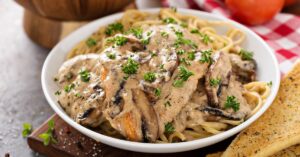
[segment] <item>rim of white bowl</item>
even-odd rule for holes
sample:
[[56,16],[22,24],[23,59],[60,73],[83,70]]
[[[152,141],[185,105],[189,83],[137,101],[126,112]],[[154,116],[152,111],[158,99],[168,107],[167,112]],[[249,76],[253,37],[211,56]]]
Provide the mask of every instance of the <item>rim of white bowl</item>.
[[[178,8],[178,12],[185,14],[189,14],[197,16],[211,16],[219,20],[229,22],[234,26],[240,27],[246,31],[263,45],[268,51],[271,56],[271,58],[275,64],[275,69],[277,82],[273,82],[272,89],[271,93],[264,105],[260,110],[251,117],[241,124],[228,130],[221,133],[204,138],[191,141],[176,143],[159,144],[157,143],[144,143],[128,141],[111,137],[98,133],[79,124],[72,120],[66,113],[59,109],[59,108],[55,103],[56,100],[51,100],[50,93],[48,87],[46,83],[46,71],[51,64],[49,62],[50,58],[54,55],[53,51],[55,51],[62,44],[70,38],[72,38],[72,34],[92,25],[97,21],[102,20],[107,20],[112,18],[121,17],[123,14],[123,12],[114,14],[101,18],[90,23],[80,28],[69,35],[57,44],[51,51],[47,57],[44,63],[41,76],[42,88],[45,96],[48,102],[54,111],[66,122],[77,130],[86,135],[96,140],[108,145],[119,148],[138,152],[155,153],[170,153],[186,151],[195,149],[200,148],[214,144],[232,136],[243,130],[261,116],[269,107],[275,98],[279,88],[280,82],[280,74],[279,69],[278,62],[274,54],[272,49],[256,34],[252,31],[243,25],[231,20],[220,16],[205,12],[194,10],[188,9]],[[148,12],[157,12],[162,8],[154,8],[150,9],[144,9],[140,11]]]

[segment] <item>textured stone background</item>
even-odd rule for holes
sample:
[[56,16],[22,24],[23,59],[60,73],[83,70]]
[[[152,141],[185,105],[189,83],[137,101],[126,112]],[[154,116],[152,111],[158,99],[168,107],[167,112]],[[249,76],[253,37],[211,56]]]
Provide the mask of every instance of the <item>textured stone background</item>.
[[21,133],[22,129],[22,125],[25,121],[31,123],[35,128],[54,113],[47,103],[42,91],[40,77],[43,63],[49,51],[36,45],[28,38],[23,30],[22,23],[23,13],[23,9],[12,0],[0,0],[0,157],[4,156],[5,153],[9,153],[11,157],[24,157],[39,156],[39,155],[31,151],[26,144],[26,140],[22,138]]

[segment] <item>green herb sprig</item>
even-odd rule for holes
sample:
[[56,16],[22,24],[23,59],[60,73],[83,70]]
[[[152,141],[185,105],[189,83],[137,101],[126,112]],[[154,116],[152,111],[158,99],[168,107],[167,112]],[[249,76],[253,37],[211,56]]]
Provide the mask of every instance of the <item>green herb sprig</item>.
[[109,35],[113,35],[111,34],[115,33],[119,31],[122,32],[124,27],[121,23],[115,23],[108,25],[108,26],[105,31],[106,34]]
[[176,87],[182,87],[185,81],[187,81],[190,76],[194,75],[193,73],[189,71],[183,66],[179,66],[179,74],[177,79],[173,82],[173,86]]
[[28,123],[24,123],[23,126],[22,136],[25,138],[26,136],[27,138],[28,134],[29,136],[32,131],[32,125]]
[[56,144],[57,142],[57,140],[55,139],[53,134],[54,130],[54,125],[55,127],[54,121],[52,118],[48,123],[48,130],[45,132],[39,135],[39,138],[43,139],[43,143],[46,147],[47,146],[51,143]]
[[224,107],[226,108],[224,109],[232,108],[235,112],[239,110],[240,106],[240,103],[237,101],[235,96],[227,96],[227,97]]

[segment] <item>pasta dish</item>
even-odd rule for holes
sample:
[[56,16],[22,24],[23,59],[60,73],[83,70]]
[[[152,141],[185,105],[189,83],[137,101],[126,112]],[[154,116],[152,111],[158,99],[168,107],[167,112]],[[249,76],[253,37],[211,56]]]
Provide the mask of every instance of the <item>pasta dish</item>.
[[242,43],[246,39],[246,35],[238,29],[225,22],[204,20],[194,16],[180,14],[174,9],[161,9],[159,13],[155,14],[133,10],[126,11],[121,19],[101,28],[86,39],[75,46],[68,54],[67,59],[61,67],[54,79],[60,88],[55,94],[60,105],[70,117],[79,124],[106,135],[132,141],[155,143],[183,142],[206,137],[223,132],[242,123],[258,111],[264,103],[270,92],[270,83],[256,81],[257,66],[251,51],[242,48]]

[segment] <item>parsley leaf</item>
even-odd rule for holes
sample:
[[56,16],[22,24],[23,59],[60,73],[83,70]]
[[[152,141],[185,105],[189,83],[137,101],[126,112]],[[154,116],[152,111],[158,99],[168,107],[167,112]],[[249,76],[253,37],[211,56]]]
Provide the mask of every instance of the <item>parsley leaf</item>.
[[137,28],[132,28],[128,31],[131,33],[133,33],[133,35],[139,39],[143,38],[142,37],[143,31],[143,29],[139,27]]
[[172,18],[168,17],[170,18],[167,18],[163,19],[163,22],[167,24],[172,24],[170,23],[174,24],[177,24],[176,20]]
[[212,42],[211,38],[207,35],[205,34],[204,33],[202,40],[205,44],[209,44],[207,43]]
[[113,59],[112,60],[116,58],[116,54],[110,53],[106,53],[106,55],[109,59]]
[[243,49],[241,49],[239,53],[240,57],[241,55],[242,60],[252,60],[253,58],[253,52],[248,51]]
[[114,42],[116,45],[121,46],[127,43],[128,41],[128,39],[126,37],[122,36],[116,36],[116,37],[108,39],[107,42]]
[[115,23],[108,25],[108,26],[105,31],[105,32],[107,35],[111,35],[116,32],[119,31],[123,32],[121,31],[123,31],[123,25],[120,23]]
[[156,88],[154,92],[155,95],[159,97],[161,94],[161,89],[157,88]]
[[187,58],[181,58],[180,57],[179,62],[182,63],[186,65],[191,65],[191,63],[190,62],[185,59]]
[[194,60],[195,58],[195,52],[189,52],[187,58],[190,60]]
[[177,48],[181,45],[188,45],[192,47],[193,48],[197,48],[198,46],[192,41],[188,39],[186,39],[182,37],[178,37],[175,41],[174,46],[175,44],[176,49]]
[[89,82],[90,78],[91,75],[90,75],[89,71],[85,70],[81,70],[79,73],[80,77],[83,82]]
[[32,129],[32,128],[31,124],[27,123],[23,123],[23,127],[22,136],[25,138],[26,137],[31,133]]
[[209,80],[210,86],[211,86],[215,87],[221,83],[221,79],[211,79]]
[[122,71],[126,74],[136,74],[137,70],[138,70],[139,66],[138,62],[134,61],[134,60],[130,58],[126,61],[128,62],[122,65]]
[[271,87],[273,83],[271,82],[273,81],[271,81],[266,84],[270,87]]
[[181,49],[177,51],[177,54],[181,55],[185,53],[185,50]]
[[235,96],[227,96],[227,97],[224,107],[226,108],[224,109],[231,108],[236,112],[237,111],[238,111],[240,107],[240,103],[238,102],[237,101]]
[[64,91],[68,93],[73,89],[75,88],[75,84],[73,83],[69,84],[71,85],[67,85],[64,87]]
[[181,27],[186,28],[188,27],[188,24],[184,22],[180,24]]
[[148,72],[143,75],[145,76],[143,76],[145,81],[150,82],[154,82],[156,78],[156,77],[155,73],[151,72]]
[[54,93],[56,95],[60,95],[61,94],[61,90],[60,92],[59,90]]
[[164,133],[166,134],[170,134],[174,132],[175,130],[175,129],[171,122],[169,122],[165,124],[165,129]]
[[92,47],[96,45],[97,44],[96,40],[92,38],[88,38],[86,41],[86,45],[89,47]]
[[161,31],[161,36],[164,37],[168,37],[169,35],[167,32],[163,31],[162,33]]
[[147,39],[142,39],[141,42],[143,45],[146,45],[150,43],[150,38],[145,38]]
[[179,73],[178,78],[174,81],[173,86],[176,87],[182,87],[184,82],[187,81],[190,76],[194,75],[193,73],[189,71],[183,66],[179,66]]
[[207,62],[208,63],[212,63],[212,59],[211,56],[212,50],[204,50],[206,51],[202,51],[201,54],[201,59],[199,61],[202,63]]
[[52,143],[56,144],[57,142],[58,141],[54,138],[53,134],[55,123],[54,125],[54,121],[52,118],[48,123],[48,130],[45,132],[39,135],[39,138],[43,139],[43,142],[45,146],[50,145],[48,144]]
[[200,33],[198,29],[192,29],[190,32],[190,33],[195,34],[196,34]]

